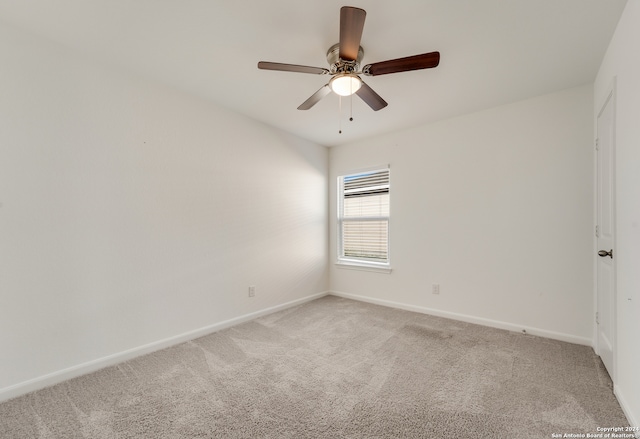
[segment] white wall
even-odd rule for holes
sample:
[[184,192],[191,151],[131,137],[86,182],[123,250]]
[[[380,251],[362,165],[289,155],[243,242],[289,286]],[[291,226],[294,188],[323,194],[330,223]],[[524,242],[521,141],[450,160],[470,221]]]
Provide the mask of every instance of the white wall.
[[[217,327],[222,322],[325,292],[328,288],[327,249],[327,149],[162,86],[110,71],[55,45],[12,28],[0,26],[0,253],[0,400],[167,343]],[[248,285],[257,285],[256,298],[247,298]]]
[[640,53],[637,48],[640,37],[640,1],[629,0],[599,71],[594,87],[594,121],[612,81],[616,78],[616,213],[617,217],[616,228],[617,233],[615,250],[617,274],[617,299],[616,393],[629,419],[636,426],[640,428],[640,343],[637,339],[640,334],[640,122]]
[[[593,266],[592,242],[593,228],[593,149],[592,88],[584,86],[365,141],[330,149],[330,218],[335,218],[336,177],[340,172],[389,163],[391,167],[391,244],[392,274],[384,274],[342,269],[334,266],[336,234],[335,221],[330,220],[331,291],[348,296],[515,330],[525,329],[532,333],[591,345],[593,325]],[[440,284],[440,295],[432,295],[430,286],[435,283]]]

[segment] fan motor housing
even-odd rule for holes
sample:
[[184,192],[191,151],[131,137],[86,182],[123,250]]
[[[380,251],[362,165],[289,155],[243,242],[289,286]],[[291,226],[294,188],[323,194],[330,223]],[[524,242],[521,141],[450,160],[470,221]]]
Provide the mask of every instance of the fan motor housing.
[[361,60],[363,59],[364,53],[362,46],[359,46],[358,55],[355,61],[342,60],[339,56],[339,43],[337,43],[332,46],[329,49],[326,56],[328,62],[331,67],[331,73],[356,73],[359,69]]

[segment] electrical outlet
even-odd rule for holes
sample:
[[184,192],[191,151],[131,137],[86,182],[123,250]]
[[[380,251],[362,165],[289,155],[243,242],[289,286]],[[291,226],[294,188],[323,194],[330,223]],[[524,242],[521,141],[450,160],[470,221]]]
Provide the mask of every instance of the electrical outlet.
[[440,294],[440,285],[438,284],[432,284],[432,294]]
[[255,295],[255,286],[249,286],[248,292],[248,296],[250,297],[254,297]]

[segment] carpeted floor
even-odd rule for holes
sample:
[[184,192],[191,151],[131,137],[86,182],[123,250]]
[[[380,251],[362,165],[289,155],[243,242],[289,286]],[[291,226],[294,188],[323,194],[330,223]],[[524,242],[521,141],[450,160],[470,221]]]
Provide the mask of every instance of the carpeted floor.
[[597,433],[597,428],[629,425],[612,392],[610,380],[598,357],[586,347],[328,296],[309,303],[277,313],[0,404],[0,438],[448,438],[551,438],[553,434]]

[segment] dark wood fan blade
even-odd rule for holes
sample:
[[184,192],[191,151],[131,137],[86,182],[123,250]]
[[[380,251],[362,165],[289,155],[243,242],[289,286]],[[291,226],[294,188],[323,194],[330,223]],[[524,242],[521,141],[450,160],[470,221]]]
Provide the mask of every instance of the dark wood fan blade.
[[374,76],[407,71],[431,68],[438,66],[440,59],[440,52],[434,52],[417,55],[391,60],[370,64],[363,68],[363,72],[365,75]]
[[314,106],[318,102],[324,97],[332,91],[327,83],[326,85],[321,88],[310,97],[298,107],[298,110],[307,110]]
[[283,71],[304,73],[317,74],[326,74],[330,73],[328,69],[323,68],[306,66],[280,63],[260,61],[258,64],[258,69],[270,70]]
[[339,57],[344,60],[352,61],[357,60],[365,19],[366,13],[363,9],[345,6],[340,9],[340,29],[339,52]]
[[374,90],[369,87],[366,83],[362,82],[360,89],[356,93],[361,99],[375,111],[377,111],[387,106],[387,102],[378,95]]

